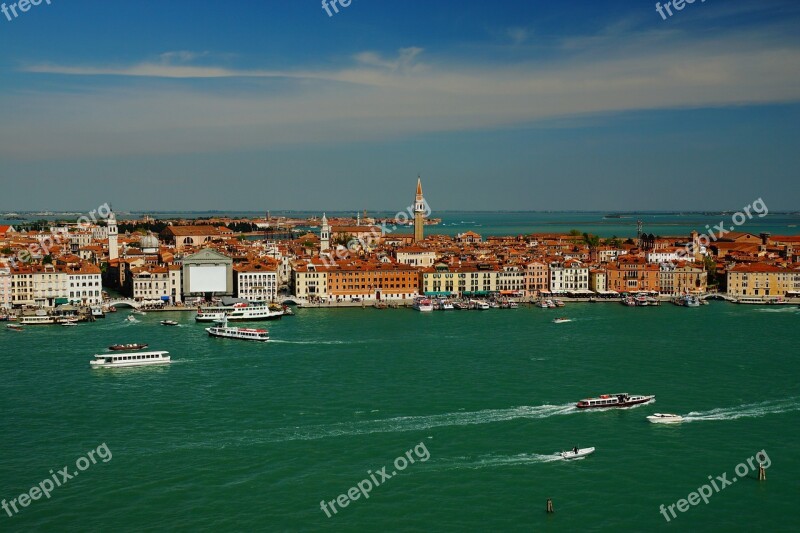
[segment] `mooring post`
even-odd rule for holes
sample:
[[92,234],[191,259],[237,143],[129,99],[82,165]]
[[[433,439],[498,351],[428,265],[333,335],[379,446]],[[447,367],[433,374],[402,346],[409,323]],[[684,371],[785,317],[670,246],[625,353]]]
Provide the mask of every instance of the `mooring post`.
[[552,499],[550,498],[548,498],[546,502],[546,512],[549,513],[554,513],[554,509]]
[[764,481],[766,480],[766,476],[765,469],[762,462],[761,464],[759,461],[759,470],[758,477],[759,481]]

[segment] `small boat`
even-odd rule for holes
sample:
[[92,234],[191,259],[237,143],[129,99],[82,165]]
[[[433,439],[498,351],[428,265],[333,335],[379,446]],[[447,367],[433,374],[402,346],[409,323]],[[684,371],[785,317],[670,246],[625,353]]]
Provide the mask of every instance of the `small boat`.
[[546,301],[542,300],[540,300],[536,305],[537,307],[545,309],[549,308],[549,307]]
[[554,301],[552,300],[547,300],[546,303],[547,307],[550,308],[555,308],[557,307]]
[[605,408],[628,407],[649,402],[655,399],[655,395],[630,395],[627,393],[617,393],[615,394],[605,394],[595,398],[590,398],[579,401],[576,405],[577,409],[598,408]]
[[286,316],[294,316],[294,312],[293,311],[289,306],[285,305],[284,304],[282,308],[283,312],[283,315]]
[[89,362],[92,368],[116,368],[152,365],[168,364],[172,361],[167,351],[157,351],[155,352],[148,352],[104,354],[95,354],[95,359]]
[[442,310],[454,310],[454,304],[449,301],[446,300],[442,302]]
[[160,323],[161,325],[166,326],[178,326],[179,324],[178,322],[171,320],[162,320]]
[[139,315],[143,316],[147,314],[146,312],[139,310],[136,310],[132,311],[132,314]]
[[71,321],[67,322],[61,322],[61,325],[64,327],[74,327],[78,325],[77,322]]
[[479,300],[475,300],[471,302],[470,303],[474,305],[474,309],[481,310],[489,310],[490,306],[487,302]]
[[416,310],[422,312],[433,312],[433,303],[430,299],[424,298],[416,298],[411,306]]
[[128,315],[125,319],[126,321],[131,322],[137,322],[136,318],[132,315]]
[[147,348],[149,344],[132,343],[134,344],[117,344],[109,346],[108,349],[114,351],[127,351],[125,350],[132,351],[141,350]]
[[565,305],[565,303],[561,300],[555,300],[553,301],[556,307],[564,307]]
[[656,413],[646,417],[651,423],[664,423],[662,424],[678,423],[683,421],[683,417],[679,415],[675,414],[663,413]]
[[15,331],[22,331],[24,330],[23,326],[22,326],[18,324],[8,324],[6,327],[7,329]]
[[588,448],[575,448],[572,450],[560,452],[560,456],[565,460],[573,460],[582,459],[591,454],[595,452],[595,447]]
[[508,308],[511,309],[517,309],[519,306],[517,302],[513,301],[511,301],[510,303],[509,301]]
[[573,320],[572,319],[565,317],[561,317],[557,318],[554,318],[552,322],[556,324],[571,322]]

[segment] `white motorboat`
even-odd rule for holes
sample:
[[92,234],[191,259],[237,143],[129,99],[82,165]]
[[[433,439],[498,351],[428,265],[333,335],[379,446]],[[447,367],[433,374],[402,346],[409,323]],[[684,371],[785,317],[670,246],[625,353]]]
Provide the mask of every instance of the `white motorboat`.
[[132,315],[128,315],[125,319],[125,321],[132,322],[137,322],[137,319]]
[[646,417],[650,422],[655,423],[669,424],[672,423],[679,423],[683,421],[683,417],[679,415],[675,414],[663,413],[655,413],[652,415]]
[[490,309],[490,305],[486,302],[481,300],[473,300],[470,302],[474,307],[474,309],[481,310],[488,310]]
[[91,368],[118,368],[139,366],[152,365],[169,364],[171,360],[168,352],[164,351],[156,351],[154,352],[114,353],[96,354],[94,360],[90,361]]
[[411,306],[416,310],[422,312],[433,312],[434,308],[432,300],[425,298],[416,298]]
[[572,322],[572,319],[565,317],[562,317],[558,318],[554,318],[552,322],[556,324],[571,322]]
[[74,327],[78,325],[77,322],[71,321],[67,321],[69,322],[61,322],[62,327]]
[[179,324],[178,322],[171,320],[163,320],[159,323],[162,325],[167,326],[178,326]]
[[561,452],[560,455],[564,460],[573,460],[582,459],[591,454],[595,452],[595,447],[591,447],[589,448],[575,448],[571,450]]
[[537,307],[545,309],[549,308],[548,304],[547,303],[545,300],[539,300],[536,305]]

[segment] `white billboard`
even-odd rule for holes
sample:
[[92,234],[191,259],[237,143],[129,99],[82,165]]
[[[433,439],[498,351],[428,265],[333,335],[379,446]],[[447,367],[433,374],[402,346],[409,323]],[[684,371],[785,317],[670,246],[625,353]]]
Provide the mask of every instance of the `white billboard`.
[[193,293],[216,292],[227,292],[227,274],[225,266],[199,265],[189,265],[189,281],[190,283],[189,292]]

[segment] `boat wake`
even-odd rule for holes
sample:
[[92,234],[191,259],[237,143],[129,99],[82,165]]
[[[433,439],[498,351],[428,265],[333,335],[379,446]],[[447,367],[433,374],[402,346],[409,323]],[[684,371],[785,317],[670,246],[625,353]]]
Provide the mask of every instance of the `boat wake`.
[[795,397],[781,400],[774,400],[750,404],[745,404],[737,407],[723,408],[718,408],[702,412],[691,412],[683,418],[687,422],[704,421],[733,420],[741,418],[759,417],[771,414],[776,414],[796,411],[800,410],[800,398]]
[[451,470],[491,468],[522,465],[547,463],[564,460],[559,454],[550,455],[530,454],[518,454],[520,455],[508,456],[489,455],[474,457],[461,457],[454,459],[446,459],[430,464],[430,470],[435,471],[447,471]]
[[377,433],[409,432],[441,427],[457,427],[509,421],[519,419],[540,419],[577,412],[573,403],[560,405],[523,406],[506,409],[494,409],[470,412],[460,412],[423,416],[411,416],[365,421],[344,422],[325,425],[314,425],[266,430],[251,430],[238,433],[229,439],[222,438],[214,442],[214,446],[225,445],[245,445],[282,442],[316,440],[334,437],[366,435]]
[[286,344],[311,345],[332,345],[355,344],[363,344],[368,341],[295,341],[291,340],[269,339],[271,344],[277,343]]

